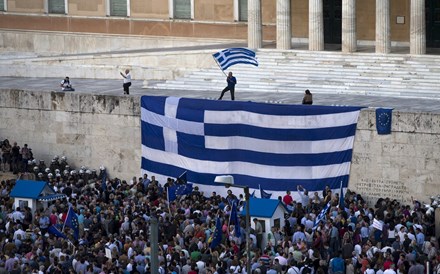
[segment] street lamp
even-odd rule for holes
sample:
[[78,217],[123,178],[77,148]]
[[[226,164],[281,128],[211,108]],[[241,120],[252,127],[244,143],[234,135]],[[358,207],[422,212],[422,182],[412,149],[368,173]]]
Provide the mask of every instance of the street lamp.
[[250,242],[250,209],[249,204],[250,206],[250,200],[249,202],[250,196],[249,188],[248,186],[240,185],[235,185],[233,176],[229,175],[222,175],[220,176],[216,176],[214,182],[220,184],[224,185],[226,188],[233,187],[240,188],[244,190],[246,205],[245,203],[246,221],[246,229],[245,227],[246,233],[246,257],[247,255],[246,270],[247,274],[251,274],[251,260],[249,244]]

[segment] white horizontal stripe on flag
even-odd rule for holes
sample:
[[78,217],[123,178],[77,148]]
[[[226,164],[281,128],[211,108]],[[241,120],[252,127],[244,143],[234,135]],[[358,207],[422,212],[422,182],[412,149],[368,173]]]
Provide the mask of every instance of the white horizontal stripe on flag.
[[142,155],[154,155],[154,161],[164,164],[175,166],[195,172],[217,174],[236,174],[252,176],[271,179],[284,179],[288,178],[297,179],[319,179],[342,176],[349,174],[350,168],[350,162],[346,162],[341,164],[314,166],[270,166],[245,162],[234,161],[230,162],[224,162],[201,160],[190,158],[176,154],[150,148],[143,145],[142,148]]
[[169,117],[154,113],[142,107],[141,112],[141,120],[154,125],[161,127],[167,127],[173,130],[184,133],[197,135],[204,136],[204,124],[202,123],[189,121],[178,119],[174,117]]
[[313,141],[274,141],[251,138],[252,137],[243,137],[239,136],[225,137],[205,136],[205,147],[213,149],[239,149],[252,151],[282,154],[310,154],[325,153],[341,151],[352,149],[354,140],[354,136],[345,138],[325,140]]
[[344,126],[356,124],[358,119],[359,111],[355,111],[342,113],[317,115],[301,116],[289,116],[271,115],[255,113],[244,111],[214,111],[208,110],[205,111],[204,122],[212,124],[243,124],[260,127],[267,128],[292,129],[323,128]]

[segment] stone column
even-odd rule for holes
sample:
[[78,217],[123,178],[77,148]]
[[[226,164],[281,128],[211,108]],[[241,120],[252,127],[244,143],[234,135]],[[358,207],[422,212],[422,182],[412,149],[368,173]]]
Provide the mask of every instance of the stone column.
[[376,53],[390,53],[391,49],[390,28],[390,0],[376,0]]
[[287,50],[291,48],[291,21],[290,4],[290,0],[277,0],[277,16],[276,20],[277,40],[277,49]]
[[323,14],[323,0],[309,0],[309,51],[320,51],[324,50],[324,34],[323,21],[324,23]]
[[252,49],[257,49],[262,47],[262,25],[261,4],[261,0],[249,0],[248,3],[248,47]]
[[425,11],[425,0],[411,0],[411,5],[410,10],[411,8],[410,27],[410,54],[426,54],[426,34]]
[[357,44],[356,21],[356,0],[342,0],[342,52],[346,52],[349,53],[357,51]]

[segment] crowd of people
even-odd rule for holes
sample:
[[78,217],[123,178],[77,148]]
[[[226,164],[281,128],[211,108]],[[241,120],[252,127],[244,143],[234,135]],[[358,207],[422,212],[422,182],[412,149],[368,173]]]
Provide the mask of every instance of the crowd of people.
[[[245,202],[241,194],[237,198],[230,190],[225,198],[215,193],[201,193],[196,185],[190,194],[181,196],[172,201],[167,201],[167,190],[178,182],[171,177],[165,182],[158,182],[153,173],[125,180],[108,177],[104,166],[96,170],[83,167],[76,169],[69,165],[66,157],[55,157],[47,167],[43,160],[38,162],[28,150],[18,149],[4,141],[1,145],[3,170],[16,172],[18,177],[46,181],[57,192],[65,194],[66,198],[40,204],[34,215],[28,206],[15,208],[9,194],[16,180],[2,180],[0,187],[0,273],[151,273],[151,252],[150,219],[156,217],[159,225],[158,274],[206,274],[247,273],[247,248],[250,249],[250,269],[253,274],[362,273],[408,274],[419,273],[440,273],[439,258],[439,241],[435,238],[434,216],[417,201],[408,206],[384,197],[371,206],[360,195],[349,190],[345,193],[343,207],[337,194],[327,186],[322,192],[309,193],[304,185],[296,187],[297,195],[292,196],[291,189],[278,199],[285,205],[288,212],[279,227],[272,227],[270,231],[263,231],[257,219],[250,231],[250,241],[246,243],[245,218],[241,217],[237,229],[229,223],[233,203],[237,202],[240,211]],[[78,236],[69,227],[63,227],[70,207],[78,216]],[[219,231],[216,224],[219,219],[221,224],[221,241],[213,245],[214,237]],[[63,235],[55,234],[50,231],[50,226],[56,226]]]

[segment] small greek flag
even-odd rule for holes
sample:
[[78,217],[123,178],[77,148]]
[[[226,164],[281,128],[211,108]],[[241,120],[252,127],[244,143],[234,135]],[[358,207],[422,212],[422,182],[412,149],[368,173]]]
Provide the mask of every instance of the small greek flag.
[[327,212],[330,208],[331,204],[332,203],[328,202],[316,218],[314,224],[313,230],[316,230],[321,221],[325,221]]
[[260,195],[262,199],[270,199],[272,195],[272,193],[269,193],[263,190],[263,187],[262,189],[260,184],[259,186],[260,190]]
[[255,66],[258,66],[258,61],[257,61],[255,52],[251,50],[244,48],[230,48],[223,50],[212,55],[216,61],[221,69],[225,70],[231,66],[238,64],[247,64]]

